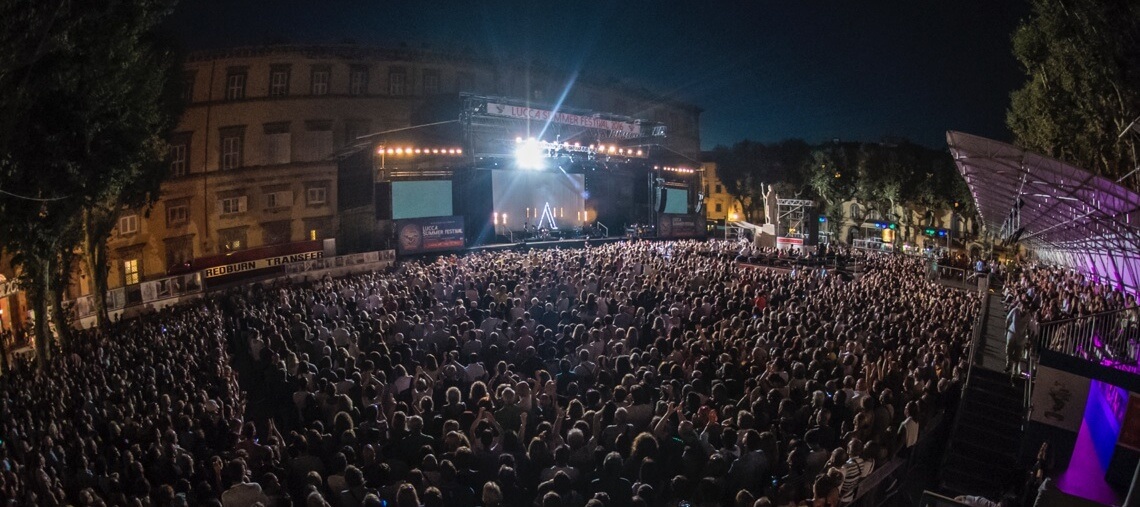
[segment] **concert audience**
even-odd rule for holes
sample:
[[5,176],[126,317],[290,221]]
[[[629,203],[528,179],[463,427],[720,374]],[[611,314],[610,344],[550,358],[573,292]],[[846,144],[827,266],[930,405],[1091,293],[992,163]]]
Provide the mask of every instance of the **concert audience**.
[[841,505],[854,499],[860,483],[879,465],[910,448],[938,411],[953,407],[977,302],[972,293],[942,287],[924,278],[922,261],[899,256],[858,255],[861,275],[852,279],[816,267],[788,271],[736,266],[739,245],[723,242],[641,242],[570,249],[475,253],[428,262],[408,261],[393,271],[295,284],[284,282],[244,287],[98,331],[80,332],[37,371],[26,362],[0,376],[0,495],[11,505],[427,506]]

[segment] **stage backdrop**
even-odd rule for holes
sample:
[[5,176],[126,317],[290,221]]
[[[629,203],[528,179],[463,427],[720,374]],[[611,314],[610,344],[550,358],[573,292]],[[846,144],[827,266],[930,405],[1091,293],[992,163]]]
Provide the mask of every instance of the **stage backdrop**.
[[462,249],[465,245],[464,220],[463,216],[444,216],[440,217],[409,219],[396,221],[395,230],[397,237],[397,250],[401,255]]
[[553,229],[571,229],[582,225],[581,213],[585,211],[584,176],[580,174],[567,174],[556,167],[537,171],[515,170],[492,170],[493,211],[500,217],[505,214],[507,227],[513,231],[523,230],[524,226]]
[[705,215],[697,214],[662,214],[658,216],[657,233],[657,237],[664,239],[701,238],[705,237],[707,231]]

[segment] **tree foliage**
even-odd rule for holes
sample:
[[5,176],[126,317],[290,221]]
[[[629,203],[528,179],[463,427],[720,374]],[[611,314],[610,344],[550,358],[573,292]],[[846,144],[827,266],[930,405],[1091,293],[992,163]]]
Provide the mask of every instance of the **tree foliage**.
[[1137,164],[1138,135],[1134,134],[1119,135],[1140,113],[1140,5],[1133,0],[1032,0],[1032,16],[1020,24],[1012,38],[1013,52],[1025,71],[1027,80],[1024,86],[1012,94],[1006,120],[1018,144],[1030,150],[1060,159],[1114,180],[1130,172]]
[[164,0],[93,2],[14,0],[0,4],[0,95],[0,154],[0,247],[11,253],[37,313],[37,340],[42,358],[47,346],[46,318],[49,302],[60,300],[86,236],[97,243],[104,243],[110,228],[93,226],[114,221],[123,204],[142,207],[155,200],[163,169],[159,162],[165,157],[165,138],[178,114],[176,60],[152,35],[155,27],[170,11],[174,3]]
[[805,159],[810,152],[810,148],[803,140],[793,139],[771,144],[757,143],[745,140],[730,147],[718,146],[713,150],[713,159],[717,165],[717,176],[724,185],[727,193],[740,202],[746,219],[758,223],[764,223],[763,197],[769,185],[779,185],[791,188],[800,185],[803,173],[801,169]]

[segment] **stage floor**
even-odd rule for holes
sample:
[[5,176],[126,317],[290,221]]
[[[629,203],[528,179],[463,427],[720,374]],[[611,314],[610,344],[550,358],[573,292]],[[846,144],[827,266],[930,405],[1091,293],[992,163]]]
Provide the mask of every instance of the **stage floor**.
[[604,238],[589,238],[552,240],[540,241],[529,241],[509,243],[498,243],[468,247],[466,251],[472,252],[509,250],[518,248],[529,249],[566,248],[581,248],[587,243],[594,245],[618,242],[628,239],[624,237],[606,237]]

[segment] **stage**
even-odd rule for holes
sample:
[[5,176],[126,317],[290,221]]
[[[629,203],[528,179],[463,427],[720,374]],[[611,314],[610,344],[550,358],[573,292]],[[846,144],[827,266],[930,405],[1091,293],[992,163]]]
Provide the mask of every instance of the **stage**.
[[509,243],[499,243],[474,246],[466,248],[465,251],[470,252],[501,251],[519,249],[538,249],[561,248],[579,248],[583,247],[588,243],[591,245],[598,245],[611,243],[628,240],[624,237],[606,237],[602,238],[585,238],[533,241],[528,241]]

